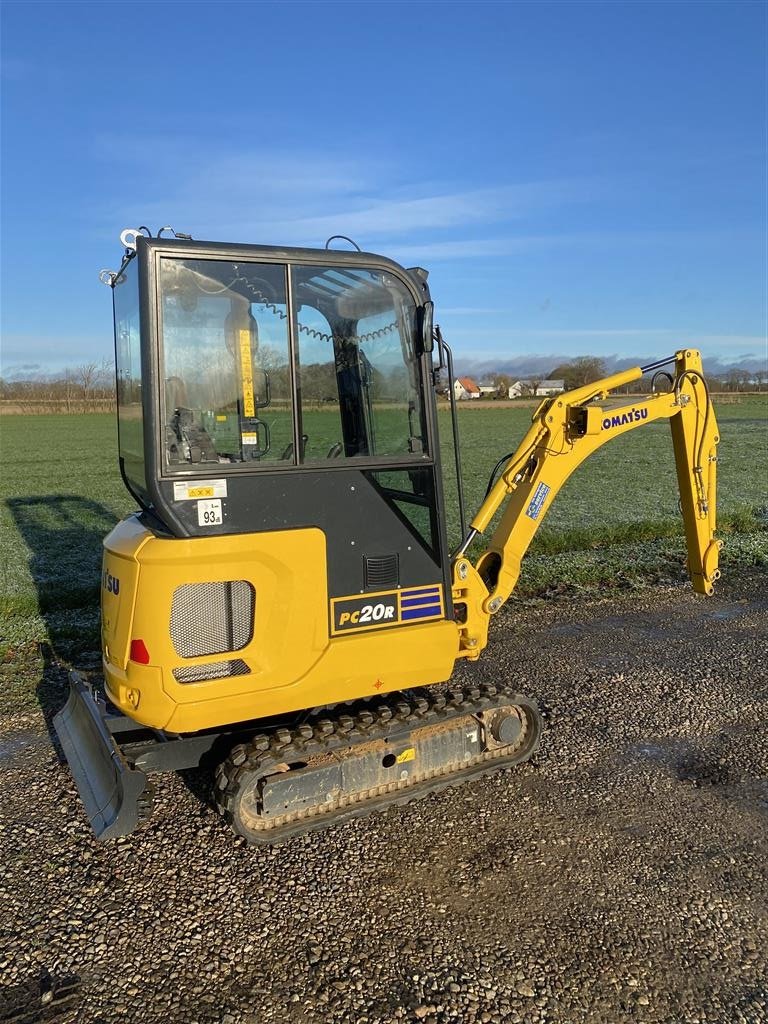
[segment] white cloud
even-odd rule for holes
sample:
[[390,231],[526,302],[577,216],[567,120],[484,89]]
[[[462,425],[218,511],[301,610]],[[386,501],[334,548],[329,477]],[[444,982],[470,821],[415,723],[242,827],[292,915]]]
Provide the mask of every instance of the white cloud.
[[701,349],[706,366],[721,359],[730,363],[746,361],[768,367],[766,339],[760,336],[698,333],[688,328],[580,328],[544,329],[474,327],[460,324],[447,326],[443,320],[447,338],[458,356],[471,352],[474,359],[494,360],[505,359],[518,352],[526,352],[535,347],[539,351],[558,352],[565,346],[570,353],[565,359],[584,353],[613,359],[617,350],[642,352],[650,359],[666,356],[683,347]]
[[[184,138],[143,139],[137,148],[134,139],[112,134],[99,137],[94,146],[95,157],[115,166],[118,177],[111,195],[132,194],[131,204],[108,205],[101,215],[111,234],[117,225],[145,223],[153,230],[167,222],[197,237],[282,244],[320,245],[333,233],[355,236],[365,250],[375,248],[373,242],[400,238],[406,241],[424,233],[452,232],[458,235],[478,225],[501,225],[540,211],[594,199],[598,188],[592,179],[569,179],[495,184],[485,188],[457,189],[448,182],[406,182],[397,163],[385,156],[372,160],[313,153],[293,153],[256,146],[239,152],[213,144],[205,154]],[[471,254],[479,248],[487,255],[497,244],[504,253],[517,241],[463,242],[443,240],[442,258]],[[440,245],[423,249],[417,246],[412,252],[440,253]],[[130,183],[130,193],[119,186],[120,175]]]
[[446,307],[440,306],[440,312],[442,316],[475,316],[498,315],[507,315],[509,310],[498,308],[460,307]]

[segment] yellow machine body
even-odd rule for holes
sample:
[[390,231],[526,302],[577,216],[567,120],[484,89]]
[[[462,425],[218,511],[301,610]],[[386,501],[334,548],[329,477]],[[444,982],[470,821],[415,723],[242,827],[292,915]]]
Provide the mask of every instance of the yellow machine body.
[[[134,516],[122,522],[106,537],[102,586],[102,646],[107,691],[114,704],[138,723],[173,733],[188,733],[448,680],[457,658],[476,659],[486,645],[490,618],[502,606],[516,585],[522,558],[554,497],[577,467],[598,448],[620,434],[660,419],[670,419],[688,549],[688,565],[694,589],[709,596],[717,579],[720,541],[714,539],[717,426],[704,383],[698,351],[679,351],[673,390],[602,404],[609,392],[641,376],[639,367],[542,403],[534,415],[531,430],[504,469],[472,522],[473,533],[483,533],[503,505],[504,510],[488,546],[475,567],[462,551],[453,563],[453,590],[456,618],[398,625],[371,621],[370,628],[340,634],[331,616],[339,598],[329,601],[326,544],[323,532],[316,528],[177,539],[157,537]],[[182,656],[172,634],[173,605],[181,589],[237,581],[253,590],[253,608],[246,644],[196,657]],[[185,630],[205,630],[207,610],[199,598],[196,610],[187,608]],[[378,595],[366,594],[374,608]]]
[[[105,540],[102,586],[102,646],[106,689],[113,703],[138,723],[173,733],[186,733],[387,692],[449,679],[458,651],[457,624],[447,619],[371,630],[331,636],[325,537],[315,528],[186,539],[159,539],[132,517],[118,524]],[[242,648],[194,657],[182,657],[176,648],[171,631],[174,597],[184,587],[235,581],[247,581],[255,595],[251,638]],[[178,676],[197,667],[214,678],[180,682]],[[186,629],[204,628],[204,608],[199,616],[193,615]],[[235,661],[239,675],[214,676]],[[377,595],[366,595],[375,609]]]

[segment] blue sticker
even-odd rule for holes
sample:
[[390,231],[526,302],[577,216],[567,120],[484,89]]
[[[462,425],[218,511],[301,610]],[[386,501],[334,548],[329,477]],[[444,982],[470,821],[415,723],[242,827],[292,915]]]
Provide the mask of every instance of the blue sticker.
[[442,589],[438,586],[428,588],[414,589],[402,591],[400,597],[401,619],[405,621],[422,618],[434,618],[442,615]]
[[551,489],[549,486],[543,483],[539,483],[526,511],[526,515],[533,520],[537,520],[542,510],[544,504]]

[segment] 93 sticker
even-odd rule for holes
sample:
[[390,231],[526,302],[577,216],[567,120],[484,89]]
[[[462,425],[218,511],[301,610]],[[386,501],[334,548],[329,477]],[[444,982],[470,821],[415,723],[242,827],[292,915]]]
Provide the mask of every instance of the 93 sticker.
[[220,499],[213,499],[211,500],[199,500],[197,503],[198,525],[203,526],[221,525],[222,521],[222,504]]

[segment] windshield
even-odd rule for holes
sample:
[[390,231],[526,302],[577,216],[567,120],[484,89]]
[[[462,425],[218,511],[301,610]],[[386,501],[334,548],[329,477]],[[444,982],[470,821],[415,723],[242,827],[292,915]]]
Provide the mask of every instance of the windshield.
[[166,470],[171,472],[209,463],[260,466],[345,459],[421,457],[425,448],[418,365],[413,346],[416,305],[404,284],[388,273],[354,267],[290,267],[292,310],[288,307],[286,265],[206,259],[161,258],[159,275],[163,421]]

